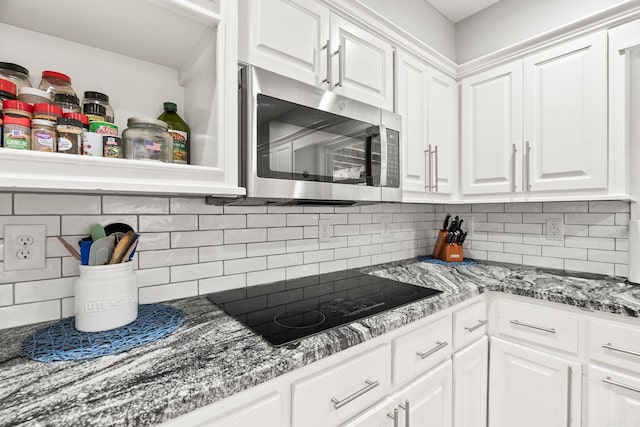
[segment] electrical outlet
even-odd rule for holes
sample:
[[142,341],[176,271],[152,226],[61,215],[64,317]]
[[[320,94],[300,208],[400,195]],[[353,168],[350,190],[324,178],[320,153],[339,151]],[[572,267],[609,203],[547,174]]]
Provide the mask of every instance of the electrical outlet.
[[330,240],[333,234],[332,226],[330,220],[326,219],[322,219],[324,220],[319,220],[319,243],[331,241]]
[[46,267],[45,257],[46,251],[46,225],[30,225],[4,225],[4,253],[3,257],[4,271],[26,270],[33,269],[41,269]]
[[380,234],[382,238],[387,238],[391,237],[390,225],[391,223],[392,218],[390,214],[384,214],[380,216],[381,225],[380,228]]
[[547,240],[563,240],[564,236],[563,223],[563,218],[549,218],[546,222],[546,232]]

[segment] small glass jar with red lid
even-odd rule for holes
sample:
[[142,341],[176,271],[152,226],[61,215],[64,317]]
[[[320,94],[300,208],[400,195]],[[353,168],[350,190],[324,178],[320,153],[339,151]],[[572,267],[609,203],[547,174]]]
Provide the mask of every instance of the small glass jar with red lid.
[[0,103],[5,100],[9,99],[10,100],[15,100],[17,93],[17,89],[16,85],[12,82],[8,80],[0,78]]
[[30,104],[17,100],[3,100],[3,112],[5,116],[21,118],[25,118],[31,120],[33,116],[33,108]]
[[71,85],[71,79],[68,75],[55,71],[47,70],[42,72],[42,79],[39,86],[39,89],[47,91],[47,92],[56,94],[63,93],[75,96],[77,96]]
[[58,106],[54,104],[37,103],[33,105],[33,119],[47,120],[55,122],[57,121],[57,119],[63,116],[63,110]]

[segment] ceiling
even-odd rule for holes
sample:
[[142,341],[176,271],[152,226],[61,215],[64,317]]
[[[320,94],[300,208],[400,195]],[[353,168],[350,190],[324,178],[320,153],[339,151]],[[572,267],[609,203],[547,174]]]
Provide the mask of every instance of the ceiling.
[[456,23],[500,1],[501,0],[426,0],[451,21]]

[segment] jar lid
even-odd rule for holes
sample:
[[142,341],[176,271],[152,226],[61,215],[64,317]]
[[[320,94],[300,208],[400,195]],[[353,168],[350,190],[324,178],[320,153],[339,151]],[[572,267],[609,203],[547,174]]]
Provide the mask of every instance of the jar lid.
[[0,91],[9,93],[13,95],[15,98],[16,94],[16,85],[12,82],[4,79],[0,79]]
[[16,72],[24,74],[29,77],[29,70],[19,65],[13,63],[1,62],[0,63],[0,69],[2,69]]
[[109,96],[103,93],[98,92],[94,91],[85,91],[84,94],[84,98],[87,99],[93,99],[103,101],[107,103],[109,103]]
[[82,123],[78,120],[68,117],[62,117],[57,119],[57,125],[60,126],[72,126],[80,128],[82,128]]
[[5,110],[10,109],[21,110],[27,112],[31,114],[33,113],[33,108],[30,104],[17,100],[4,100],[3,103],[3,109]]
[[7,125],[14,124],[30,128],[31,124],[31,119],[24,117],[13,117],[5,114],[4,119],[4,125]]
[[69,113],[65,113],[62,115],[66,118],[71,118],[79,121],[84,125],[89,125],[89,119],[87,115],[75,112],[67,112]]
[[132,117],[128,119],[127,126],[129,127],[133,125],[146,124],[148,124],[162,127],[163,129],[168,130],[168,126],[167,123],[161,120],[150,118],[149,118]]
[[62,116],[63,112],[62,108],[54,104],[38,103],[34,103],[33,108],[34,114],[41,113],[50,113],[58,116]]
[[86,114],[91,114],[98,115],[104,117],[106,116],[106,108],[103,106],[99,104],[90,103],[88,104],[84,104],[83,107],[83,112]]
[[22,95],[27,95],[36,96],[47,99],[51,100],[51,94],[46,91],[35,88],[27,87],[22,87],[18,88],[18,98]]
[[71,78],[65,74],[55,71],[50,70],[46,70],[42,72],[42,77],[45,78],[56,78],[67,82],[70,84],[71,82]]
[[163,107],[165,110],[172,111],[177,111],[177,107],[176,103],[170,102],[165,102],[163,103]]
[[56,122],[50,120],[38,119],[32,119],[31,122],[32,127],[36,125],[55,126],[56,124]]
[[65,103],[77,105],[79,106],[79,99],[75,96],[70,94],[62,93],[56,93],[54,99],[56,103]]

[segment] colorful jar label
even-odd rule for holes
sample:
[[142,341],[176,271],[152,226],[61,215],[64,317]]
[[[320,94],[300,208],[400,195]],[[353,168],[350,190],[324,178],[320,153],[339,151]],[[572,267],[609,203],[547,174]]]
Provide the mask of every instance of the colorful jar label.
[[173,158],[175,163],[187,164],[188,160],[187,145],[187,133],[182,131],[169,129],[169,132],[173,140]]
[[25,150],[29,149],[30,136],[21,130],[19,129],[11,129],[8,124],[5,129],[4,138],[4,146],[7,148]]
[[160,141],[152,140],[145,140],[145,147],[147,151],[150,151],[155,153],[157,152],[161,152],[162,147],[162,143]]
[[54,149],[54,136],[52,133],[45,130],[38,130],[34,132],[33,136],[34,150],[39,151],[52,152]]
[[89,131],[95,133],[112,136],[118,136],[118,129],[117,125],[111,123],[98,121],[94,121],[89,124]]
[[62,152],[70,150],[73,148],[73,142],[67,138],[62,137],[58,137],[58,152]]
[[105,136],[103,139],[103,143],[104,157],[113,158],[123,158],[122,147],[122,143],[121,139],[117,137],[113,137]]

